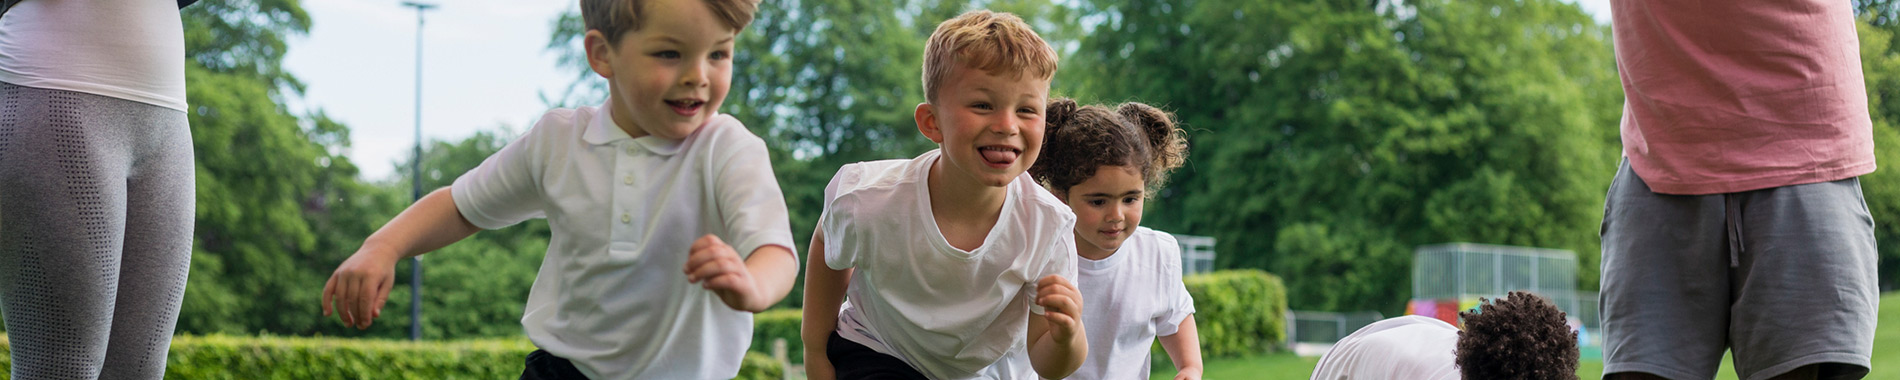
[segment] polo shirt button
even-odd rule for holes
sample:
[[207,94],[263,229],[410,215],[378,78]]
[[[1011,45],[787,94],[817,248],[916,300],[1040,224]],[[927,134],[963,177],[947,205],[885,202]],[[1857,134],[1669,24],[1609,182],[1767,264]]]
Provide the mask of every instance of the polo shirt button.
[[631,219],[629,214],[623,213],[621,216],[621,220],[623,224],[628,223],[630,223]]
[[628,175],[624,177],[623,183],[627,184],[628,185],[632,185],[634,182],[632,175]]

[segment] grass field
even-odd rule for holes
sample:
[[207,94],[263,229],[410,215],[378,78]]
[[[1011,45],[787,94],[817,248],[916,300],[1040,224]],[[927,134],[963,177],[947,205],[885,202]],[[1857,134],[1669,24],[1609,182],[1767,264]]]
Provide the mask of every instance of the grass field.
[[[1222,380],[1229,379],[1259,379],[1263,380],[1280,379],[1309,379],[1318,357],[1298,357],[1286,352],[1259,356],[1209,360],[1206,364],[1204,379]],[[1875,336],[1872,373],[1865,379],[1882,380],[1900,380],[1900,292],[1886,294],[1881,298],[1878,325]],[[1579,378],[1588,380],[1601,378],[1602,363],[1598,361],[1585,361],[1580,363]],[[1151,379],[1167,380],[1173,378],[1173,368],[1157,368]],[[1731,365],[1725,360],[1717,378],[1727,380],[1736,378]]]

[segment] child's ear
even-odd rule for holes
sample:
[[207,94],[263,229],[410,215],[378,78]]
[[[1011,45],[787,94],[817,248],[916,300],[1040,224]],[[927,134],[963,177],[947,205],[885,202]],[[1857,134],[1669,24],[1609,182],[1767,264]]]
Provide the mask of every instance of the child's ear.
[[943,135],[934,113],[934,106],[927,102],[918,104],[914,115],[917,127],[927,138],[935,143],[942,144],[944,141]]
[[612,56],[613,47],[604,34],[597,30],[588,30],[584,36],[583,42],[588,64],[593,71],[602,77],[610,79],[614,76],[610,60]]

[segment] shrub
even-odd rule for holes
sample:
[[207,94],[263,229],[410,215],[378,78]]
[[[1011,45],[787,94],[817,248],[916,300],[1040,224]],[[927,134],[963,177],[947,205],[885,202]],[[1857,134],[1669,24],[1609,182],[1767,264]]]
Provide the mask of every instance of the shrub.
[[[165,379],[472,379],[516,378],[522,373],[524,357],[536,348],[525,339],[502,339],[418,342],[341,338],[262,337],[212,336],[177,336],[172,340]],[[780,379],[785,372],[780,363],[763,354],[748,353],[743,362],[738,379]],[[0,337],[0,378],[11,370],[10,346],[4,337]]]
[[[1262,271],[1249,269],[1218,271],[1184,278],[1188,291],[1194,299],[1196,310],[1195,317],[1203,358],[1229,357],[1270,351],[1277,348],[1284,342],[1287,310],[1284,284],[1279,277]],[[1157,347],[1154,356],[1166,358],[1166,354]]]
[[787,360],[794,363],[803,363],[803,348],[801,335],[802,309],[783,309],[774,309],[759,313],[754,316],[754,332],[750,351],[770,354],[772,342],[776,339],[784,339],[787,343]]

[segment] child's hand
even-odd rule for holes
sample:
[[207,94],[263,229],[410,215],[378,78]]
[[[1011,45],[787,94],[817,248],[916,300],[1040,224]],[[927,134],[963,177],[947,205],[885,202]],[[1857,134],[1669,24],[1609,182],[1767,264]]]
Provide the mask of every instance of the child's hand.
[[1192,368],[1188,368],[1180,369],[1174,379],[1175,380],[1202,380],[1202,370],[1198,367],[1194,367]]
[[690,283],[696,283],[718,295],[725,304],[734,309],[744,311],[760,310],[767,306],[754,305],[761,296],[756,284],[745,263],[733,249],[715,236],[708,234],[697,240],[691,248],[689,258],[684,270]]
[[368,328],[374,318],[378,317],[393,284],[394,267],[401,254],[379,250],[365,245],[337,268],[326,284],[323,291],[322,309],[325,316],[331,315],[334,309],[339,319],[348,326],[363,329]]
[[1076,287],[1065,278],[1055,275],[1048,275],[1039,280],[1036,303],[1046,309],[1043,316],[1049,323],[1051,336],[1059,342],[1068,343],[1083,334],[1083,326],[1080,318],[1083,305],[1083,301]]

